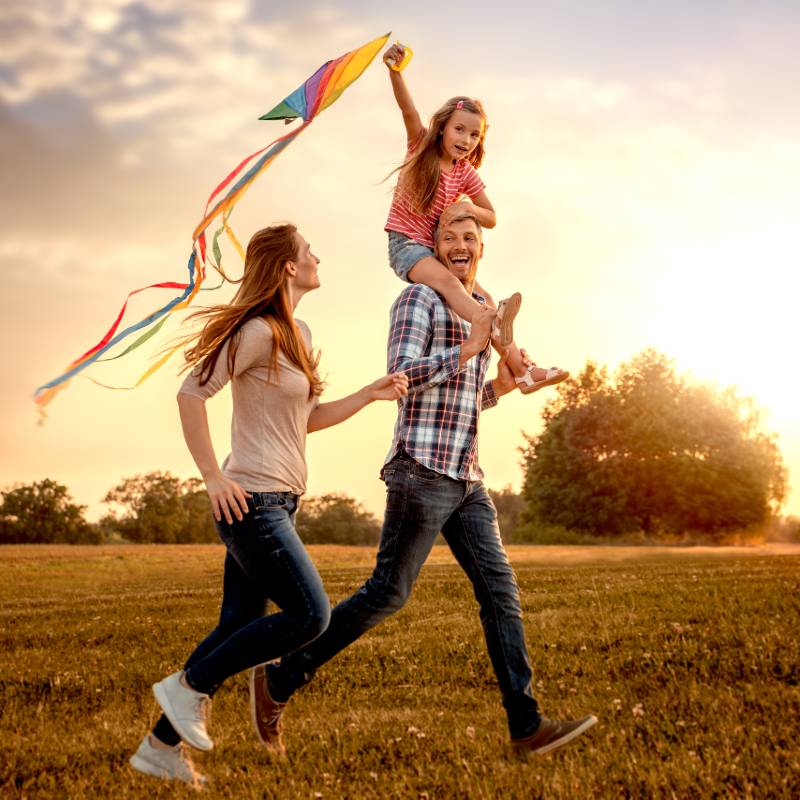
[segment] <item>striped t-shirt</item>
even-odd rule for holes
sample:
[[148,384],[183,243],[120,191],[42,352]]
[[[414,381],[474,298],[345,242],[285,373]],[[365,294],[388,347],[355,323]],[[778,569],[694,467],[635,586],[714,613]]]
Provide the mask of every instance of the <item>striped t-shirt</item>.
[[[415,211],[409,200],[407,193],[402,190],[399,183],[395,190],[387,221],[384,230],[398,232],[421,244],[434,249],[433,233],[440,217],[445,208],[455,202],[464,194],[473,199],[483,191],[485,186],[470,162],[465,159],[459,159],[453,166],[452,170],[448,173],[440,171],[439,182],[433,204],[425,215]],[[409,148],[406,155],[406,160],[421,142],[426,132],[424,129],[422,134]]]

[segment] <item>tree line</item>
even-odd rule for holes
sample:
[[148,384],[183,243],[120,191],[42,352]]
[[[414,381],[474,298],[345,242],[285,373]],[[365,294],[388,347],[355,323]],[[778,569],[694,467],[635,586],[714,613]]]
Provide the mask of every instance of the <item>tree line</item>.
[[[694,536],[718,543],[741,531],[766,531],[771,538],[800,542],[800,520],[778,516],[786,491],[786,471],[775,437],[761,430],[757,408],[734,392],[700,384],[678,374],[669,358],[647,349],[613,372],[589,362],[577,377],[560,385],[542,412],[542,431],[525,437],[521,452],[523,475],[522,492],[490,490],[502,537],[507,543],[627,540],[636,535],[653,542]],[[126,478],[103,497],[110,511],[95,524],[85,521],[85,507],[74,503],[65,487],[49,479],[0,491],[0,542],[53,543],[197,543],[218,541],[206,492],[200,479],[181,480],[166,472],[153,472]],[[355,499],[341,493],[304,498],[297,519],[298,532],[306,543],[376,544],[381,523]]]

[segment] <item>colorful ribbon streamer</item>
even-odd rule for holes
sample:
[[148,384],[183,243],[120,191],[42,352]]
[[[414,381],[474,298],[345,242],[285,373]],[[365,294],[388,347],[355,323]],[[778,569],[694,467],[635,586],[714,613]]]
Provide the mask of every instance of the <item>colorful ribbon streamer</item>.
[[[202,287],[208,265],[218,271],[223,281],[230,280],[221,267],[222,255],[218,240],[223,231],[243,260],[244,250],[228,223],[233,208],[257,177],[265,171],[276,157],[306,128],[316,116],[337,100],[349,85],[358,79],[386,43],[390,34],[386,34],[323,65],[299,87],[259,119],[266,120],[284,119],[287,124],[298,118],[303,120],[301,125],[242,160],[213,191],[207,201],[202,219],[192,234],[192,250],[187,266],[189,275],[187,283],[163,282],[136,289],[128,294],[116,318],[100,341],[69,364],[63,374],[35,389],[34,400],[42,417],[46,405],[68,385],[69,380],[94,362],[112,360],[123,357],[143,344],[156,334],[174,311],[188,306]],[[178,289],[182,292],[142,319],[118,332],[131,297],[141,292],[153,289]],[[164,364],[180,346],[176,346],[163,355],[141,375],[132,387],[106,387],[128,389],[137,387]],[[131,335],[149,327],[117,356],[102,357],[113,347]],[[213,261],[207,252],[206,233],[212,222],[221,215],[221,225],[214,233],[211,245]]]

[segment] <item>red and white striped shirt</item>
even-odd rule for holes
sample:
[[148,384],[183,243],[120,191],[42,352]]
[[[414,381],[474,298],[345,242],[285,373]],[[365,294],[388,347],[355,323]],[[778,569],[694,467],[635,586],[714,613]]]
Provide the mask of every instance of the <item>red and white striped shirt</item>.
[[[384,230],[398,232],[427,247],[434,248],[433,233],[440,217],[445,208],[455,202],[464,194],[473,199],[484,190],[485,186],[474,167],[465,158],[456,162],[449,173],[440,171],[439,182],[433,204],[425,215],[415,211],[406,193],[398,185],[395,189],[387,221]],[[424,136],[425,130],[407,152],[406,159],[412,154]]]

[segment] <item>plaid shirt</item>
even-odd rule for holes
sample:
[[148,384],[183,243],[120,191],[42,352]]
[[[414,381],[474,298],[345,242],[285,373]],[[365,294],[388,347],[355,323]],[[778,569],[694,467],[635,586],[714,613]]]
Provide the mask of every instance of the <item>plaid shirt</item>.
[[[392,445],[386,459],[387,464],[402,447],[414,459],[430,469],[458,480],[480,480],[484,475],[478,463],[477,445],[478,419],[481,410],[496,405],[497,401],[491,382],[483,384],[490,357],[489,344],[479,355],[468,360],[464,367],[459,366],[461,344],[469,335],[470,325],[457,316],[434,290],[422,284],[413,284],[402,292],[392,306],[388,350],[388,372],[405,372],[409,380],[408,396],[400,400]],[[485,298],[473,295],[481,303]]]

